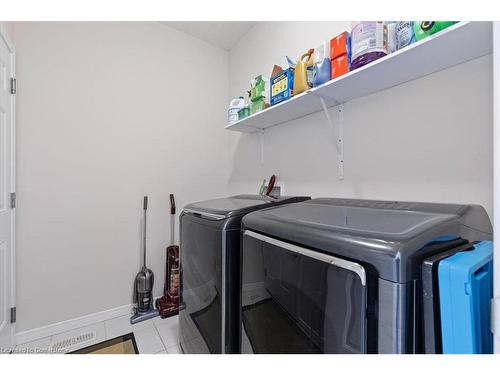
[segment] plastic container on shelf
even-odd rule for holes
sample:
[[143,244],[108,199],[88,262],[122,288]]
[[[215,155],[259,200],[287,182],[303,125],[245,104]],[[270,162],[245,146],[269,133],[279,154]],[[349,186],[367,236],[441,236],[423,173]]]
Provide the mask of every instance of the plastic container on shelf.
[[245,104],[245,106],[241,109],[239,110],[238,115],[239,120],[241,120],[249,116],[250,116],[250,108],[249,104]]
[[387,55],[387,27],[383,21],[364,21],[360,22],[352,22],[351,41],[351,55],[352,53],[351,69],[356,69]]
[[414,30],[414,21],[398,21],[396,28],[397,50],[401,49],[415,42],[416,40]]
[[240,96],[239,98],[232,99],[229,105],[228,114],[228,122],[229,124],[233,124],[239,120],[239,111],[245,106],[245,102],[244,98]]
[[397,49],[397,26],[398,22],[396,21],[385,21],[386,26],[387,30],[387,51],[388,53],[392,53],[396,51]]
[[318,46],[315,51],[313,57],[314,62],[313,71],[313,88],[327,82],[331,79],[330,53],[330,44],[325,41]]
[[307,51],[309,52],[304,53],[297,62],[294,74],[293,95],[295,96],[307,90],[312,87],[313,73],[313,58],[314,48]]
[[414,21],[414,31],[416,40],[418,41],[438,32],[458,22],[459,21]]

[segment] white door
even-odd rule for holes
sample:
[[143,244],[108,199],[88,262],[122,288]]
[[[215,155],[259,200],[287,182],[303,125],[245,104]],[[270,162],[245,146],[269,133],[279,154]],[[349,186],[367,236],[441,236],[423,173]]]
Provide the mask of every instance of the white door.
[[15,230],[14,225],[15,199],[12,203],[11,195],[15,190],[14,146],[15,142],[14,123],[14,98],[11,80],[14,76],[14,51],[0,24],[0,353],[4,353],[14,345],[14,330],[15,314],[10,310],[14,307],[15,299],[14,279],[15,275],[14,236]]

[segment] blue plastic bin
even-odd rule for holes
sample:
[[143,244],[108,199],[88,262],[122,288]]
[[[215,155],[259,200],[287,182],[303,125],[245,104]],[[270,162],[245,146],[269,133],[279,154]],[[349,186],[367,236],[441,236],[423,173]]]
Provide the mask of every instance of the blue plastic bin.
[[493,243],[489,241],[484,241],[473,245],[473,250],[460,252],[440,262],[438,271],[443,354],[477,354],[493,352],[493,336],[491,332],[491,319],[490,306],[493,293]]

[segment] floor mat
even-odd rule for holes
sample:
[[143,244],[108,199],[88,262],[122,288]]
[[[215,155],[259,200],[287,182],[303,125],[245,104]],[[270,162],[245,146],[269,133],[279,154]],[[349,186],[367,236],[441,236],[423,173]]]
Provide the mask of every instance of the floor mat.
[[136,343],[135,338],[133,333],[128,333],[128,334],[89,346],[69,353],[70,354],[139,354]]

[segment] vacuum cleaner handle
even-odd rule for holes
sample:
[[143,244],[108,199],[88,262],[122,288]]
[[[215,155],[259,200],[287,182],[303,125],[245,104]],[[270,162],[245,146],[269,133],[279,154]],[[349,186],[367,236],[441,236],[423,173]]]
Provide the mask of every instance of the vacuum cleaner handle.
[[143,269],[147,268],[146,267],[146,259],[147,243],[146,245],[147,237],[147,221],[146,223],[147,217],[147,213],[148,197],[144,195],[143,206],[144,211],[143,232]]
[[176,210],[174,194],[170,194],[171,212],[171,222],[170,220],[171,228],[171,246],[173,246],[175,242],[175,218]]
[[175,203],[174,194],[170,194],[171,211],[171,214],[174,215],[176,214],[176,208]]

